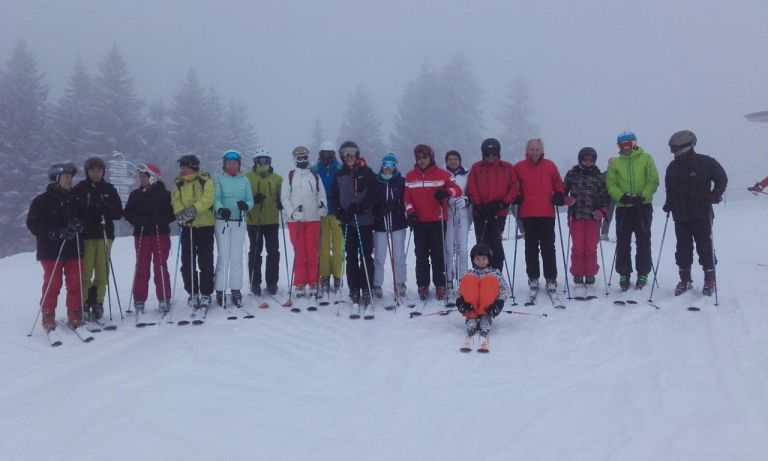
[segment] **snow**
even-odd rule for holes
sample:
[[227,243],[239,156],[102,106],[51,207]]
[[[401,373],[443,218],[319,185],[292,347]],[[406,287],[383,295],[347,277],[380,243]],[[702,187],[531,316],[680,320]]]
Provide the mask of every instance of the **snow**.
[[[251,297],[245,306],[256,318],[227,321],[221,309],[211,310],[206,325],[134,327],[132,317],[121,323],[115,306],[118,331],[95,333],[96,340],[86,345],[62,328],[63,347],[49,348],[39,324],[31,338],[26,336],[36,313],[42,270],[31,252],[0,259],[0,288],[10,302],[1,307],[0,340],[0,458],[4,460],[76,459],[81,460],[185,459],[378,460],[507,460],[511,459],[568,460],[759,460],[768,459],[768,315],[763,303],[768,294],[765,240],[759,227],[768,217],[762,196],[717,207],[715,243],[719,259],[719,308],[700,294],[702,271],[694,270],[695,290],[675,299],[674,230],[670,219],[660,266],[660,287],[653,296],[659,311],[646,303],[651,287],[628,295],[640,303],[617,307],[604,294],[601,274],[595,301],[567,301],[567,310],[553,310],[543,298],[536,307],[514,306],[515,310],[547,315],[500,314],[491,333],[491,354],[460,354],[464,324],[457,314],[409,318],[406,306],[393,313],[379,308],[373,321],[347,319],[348,307],[326,306],[315,312],[292,313],[273,302],[263,311]],[[122,303],[127,302],[133,269],[132,243],[119,238],[113,249]],[[654,225],[654,258],[658,255],[665,215],[657,209]],[[521,246],[518,250],[516,294],[521,302],[525,295]],[[604,244],[606,262],[612,256],[614,244]],[[691,304],[701,307],[700,313],[685,310]],[[514,240],[505,242],[511,259]],[[57,314],[64,316],[62,293]],[[424,312],[439,308],[432,302]],[[408,290],[415,297],[413,279]]]

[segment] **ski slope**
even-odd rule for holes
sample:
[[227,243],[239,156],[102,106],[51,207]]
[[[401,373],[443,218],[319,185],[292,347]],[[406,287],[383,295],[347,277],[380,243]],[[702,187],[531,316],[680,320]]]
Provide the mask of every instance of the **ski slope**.
[[[522,241],[518,250],[515,310],[535,315],[500,314],[492,329],[490,354],[460,354],[464,323],[457,313],[409,318],[407,306],[393,312],[377,309],[375,321],[349,320],[347,307],[326,306],[315,312],[293,313],[271,301],[269,309],[258,309],[256,300],[247,297],[245,306],[256,318],[227,321],[221,309],[211,310],[205,325],[134,327],[132,316],[122,323],[114,305],[118,331],[95,333],[96,340],[86,345],[60,327],[64,346],[51,349],[38,325],[32,337],[26,337],[36,315],[42,270],[31,252],[0,260],[0,287],[7,301],[0,308],[0,396],[0,459],[5,460],[310,460],[651,460],[768,460],[768,266],[768,245],[760,229],[768,219],[768,202],[746,195],[716,209],[715,244],[718,256],[719,307],[700,295],[702,272],[694,269],[695,290],[675,299],[674,230],[670,219],[660,267],[660,288],[653,294],[658,309],[647,305],[651,285],[626,297],[640,303],[621,307],[611,303],[618,289],[616,276],[606,298],[601,273],[598,278],[597,301],[567,301],[567,310],[554,310],[541,295],[537,306],[525,307]],[[117,239],[113,256],[124,311],[127,303],[134,262],[130,239]],[[653,229],[653,255],[656,262],[665,215],[657,208]],[[605,259],[608,265],[615,245],[604,244]],[[511,269],[514,240],[505,241]],[[423,311],[427,313],[441,307],[433,301]],[[63,293],[56,313],[64,317]],[[685,310],[691,304],[701,308],[700,313]],[[282,273],[280,300],[286,286]],[[415,299],[413,279],[408,290]],[[563,273],[558,247],[561,286]]]

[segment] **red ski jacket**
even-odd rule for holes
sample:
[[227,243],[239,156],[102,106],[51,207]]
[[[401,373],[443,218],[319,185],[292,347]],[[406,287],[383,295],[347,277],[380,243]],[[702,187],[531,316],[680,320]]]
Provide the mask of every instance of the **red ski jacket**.
[[460,187],[455,181],[451,173],[433,164],[422,171],[418,166],[406,174],[405,181],[404,201],[406,214],[415,212],[418,222],[432,222],[440,220],[440,208],[442,204],[442,213],[443,221],[447,220],[448,213],[447,206],[447,200],[443,200],[441,205],[434,197],[435,191],[441,187],[449,192],[451,198],[460,196],[462,192]]
[[[515,201],[519,193],[519,184],[517,174],[512,164],[498,159],[490,164],[482,160],[473,164],[468,175],[466,194],[473,205],[482,205],[500,201],[508,205]],[[497,212],[496,216],[505,217],[509,211],[507,206]]]
[[555,192],[564,192],[564,185],[556,165],[551,161],[542,157],[535,164],[527,154],[525,159],[517,163],[514,167],[520,182],[520,188],[523,200],[519,208],[518,216],[522,218],[533,217],[555,217],[555,210],[551,200]]

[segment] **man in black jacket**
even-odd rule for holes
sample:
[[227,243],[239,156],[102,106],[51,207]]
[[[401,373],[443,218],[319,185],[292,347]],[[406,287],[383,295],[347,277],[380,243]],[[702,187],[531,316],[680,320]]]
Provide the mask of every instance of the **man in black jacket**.
[[677,241],[675,257],[679,268],[680,280],[675,291],[676,297],[692,287],[691,270],[693,259],[693,244],[695,240],[700,263],[704,271],[704,281],[703,294],[709,296],[714,292],[716,284],[715,269],[715,262],[712,239],[713,204],[720,203],[728,181],[727,175],[721,165],[712,157],[695,153],[694,148],[698,139],[692,131],[683,130],[673,134],[669,141],[669,147],[675,157],[666,170],[665,182],[667,195],[663,210],[673,216]]
[[90,318],[98,320],[103,316],[103,304],[107,289],[109,269],[109,262],[112,243],[115,237],[113,220],[121,219],[123,212],[122,202],[115,187],[104,179],[106,168],[105,162],[101,158],[93,157],[87,159],[84,164],[85,179],[77,184],[72,190],[73,195],[77,196],[83,203],[86,209],[83,236],[84,241],[83,278],[83,291],[86,320]]

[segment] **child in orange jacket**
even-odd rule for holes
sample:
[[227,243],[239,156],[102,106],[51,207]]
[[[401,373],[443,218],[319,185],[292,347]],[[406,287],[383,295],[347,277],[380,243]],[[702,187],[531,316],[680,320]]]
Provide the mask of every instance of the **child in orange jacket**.
[[459,288],[459,296],[456,301],[458,311],[466,317],[466,331],[468,340],[474,337],[479,329],[482,340],[486,343],[493,319],[503,310],[504,300],[509,296],[509,290],[501,272],[489,266],[493,255],[490,247],[484,244],[477,244],[470,250],[470,256],[473,267],[461,278]]

